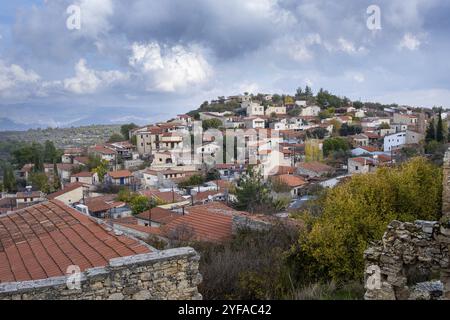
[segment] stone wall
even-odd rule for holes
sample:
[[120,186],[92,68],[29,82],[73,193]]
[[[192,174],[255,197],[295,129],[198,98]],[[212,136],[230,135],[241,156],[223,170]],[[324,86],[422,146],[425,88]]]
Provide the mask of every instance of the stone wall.
[[450,226],[446,223],[423,221],[417,221],[413,223],[405,223],[397,221],[392,221],[389,226],[381,241],[365,251],[366,271],[366,289],[365,300],[396,300],[419,299],[450,299],[450,275],[449,260]]
[[57,277],[43,280],[0,284],[0,300],[124,300],[170,300],[199,299],[203,298],[199,293],[197,287],[202,278],[198,270],[199,256],[193,248],[178,248],[152,253],[122,258],[112,259],[106,267],[95,268],[87,270],[80,275],[80,288],[70,289],[67,284],[70,277]]

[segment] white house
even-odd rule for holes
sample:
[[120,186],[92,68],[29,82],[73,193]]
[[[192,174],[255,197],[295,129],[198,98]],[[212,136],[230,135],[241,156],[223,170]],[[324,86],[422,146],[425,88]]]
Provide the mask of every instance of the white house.
[[78,203],[82,202],[81,201],[84,197],[84,185],[81,183],[76,182],[71,184],[66,185],[63,189],[57,192],[48,195],[47,198],[50,200],[58,200],[62,202],[67,205],[72,205]]
[[265,127],[265,123],[266,123],[265,119],[258,117],[250,117],[244,119],[246,129],[255,129],[259,128],[264,129]]
[[265,114],[267,116],[271,116],[272,114],[281,115],[285,115],[286,113],[286,107],[282,106],[271,106],[266,109]]
[[394,134],[388,135],[384,137],[384,150],[385,152],[389,152],[397,149],[406,144],[406,132],[400,132]]
[[301,116],[305,116],[316,117],[318,116],[321,110],[320,107],[316,106],[310,106],[302,108],[301,112]]
[[257,103],[251,102],[242,103],[244,104],[242,105],[246,105],[246,110],[248,118],[249,117],[258,116],[262,116],[265,114],[264,110],[264,106],[261,105]]
[[348,161],[348,173],[351,174],[363,174],[373,172],[376,168],[376,164],[374,160],[370,158],[366,157],[360,157],[356,158],[349,158]]
[[99,180],[98,175],[97,173],[93,172],[82,172],[75,174],[71,175],[70,180],[71,183],[78,183],[76,182],[82,183],[88,185],[93,185],[97,184]]

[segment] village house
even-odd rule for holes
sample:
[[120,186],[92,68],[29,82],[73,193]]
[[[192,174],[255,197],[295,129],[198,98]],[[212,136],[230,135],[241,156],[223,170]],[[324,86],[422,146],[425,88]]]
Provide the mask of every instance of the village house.
[[367,135],[363,134],[359,134],[354,136],[353,135],[352,144],[355,148],[356,147],[368,146],[369,144],[369,138]]
[[304,106],[306,107],[302,107],[301,110],[300,115],[303,117],[318,117],[320,112],[321,112],[321,108],[318,106]]
[[244,102],[243,104],[242,102],[242,107],[246,109],[246,111],[247,117],[251,117],[264,116],[265,114],[264,110],[264,106],[261,105],[257,103],[251,102]]
[[280,115],[285,115],[286,113],[286,107],[282,106],[269,106],[265,111],[265,115],[269,117],[273,114]]
[[184,114],[180,115],[177,115],[177,116],[175,120],[186,126],[191,126],[193,124],[194,120],[191,116]]
[[348,173],[351,174],[364,174],[369,173],[375,171],[376,167],[376,163],[372,158],[366,157],[359,157],[355,158],[349,158],[348,161]]
[[94,172],[83,171],[75,174],[72,174],[70,178],[70,183],[74,183],[78,182],[89,186],[93,186],[97,184],[99,181],[98,173]]
[[393,122],[395,123],[409,125],[407,126],[412,125],[414,126],[418,124],[418,116],[410,114],[396,113],[393,116]]
[[86,187],[82,183],[77,182],[66,185],[63,189],[51,194],[47,195],[47,199],[52,200],[56,200],[60,201],[66,205],[70,206],[81,202],[85,195],[85,191]]
[[84,154],[84,150],[81,148],[67,148],[69,149],[65,149],[63,154],[61,157],[61,162],[63,163],[67,163],[72,164],[75,157],[78,157],[83,155]]
[[56,165],[58,172],[59,178],[64,182],[68,182],[70,181],[70,177],[72,174],[73,169],[76,167],[74,164],[66,163],[58,163]]
[[175,181],[185,179],[198,172],[193,171],[187,171],[170,169],[164,170],[160,170],[148,169],[143,172],[143,183],[145,186],[156,187],[161,185],[167,181]]
[[16,193],[16,207],[19,209],[26,207],[45,201],[46,199],[43,193],[39,191],[31,191],[31,188],[27,188],[27,191],[19,192]]
[[250,129],[264,129],[266,125],[266,121],[264,118],[258,117],[247,117],[249,118],[244,118],[245,128]]
[[113,150],[104,146],[105,145],[96,145],[89,148],[88,149],[88,154],[100,157],[101,159],[106,161],[110,163],[114,163],[116,160],[116,151]]
[[273,177],[273,179],[277,179],[280,182],[286,185],[290,188],[290,193],[293,199],[301,195],[301,190],[307,183],[303,178],[290,174],[282,174],[277,176]]
[[324,176],[332,174],[335,170],[333,168],[325,164],[318,162],[313,161],[315,162],[307,162],[297,163],[297,171],[296,169],[297,174],[311,178],[323,177]]
[[108,172],[105,176],[105,182],[114,185],[122,186],[134,184],[134,178],[132,173],[128,170],[122,170],[118,171]]
[[413,131],[407,130],[407,131],[394,134],[390,135],[384,137],[384,152],[390,152],[399,149],[406,145],[412,145],[420,143],[424,138],[423,134]]

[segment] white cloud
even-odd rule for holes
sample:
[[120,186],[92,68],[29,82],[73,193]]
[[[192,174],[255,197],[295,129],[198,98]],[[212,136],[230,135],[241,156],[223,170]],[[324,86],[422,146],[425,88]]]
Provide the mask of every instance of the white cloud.
[[290,57],[294,60],[302,62],[310,60],[314,58],[314,53],[311,47],[315,45],[319,45],[323,43],[320,35],[316,33],[308,34],[305,38],[300,40],[288,39],[284,39],[279,43],[274,44],[278,49],[278,51],[284,51],[288,47]]
[[205,58],[199,47],[195,46],[186,47],[178,45],[172,47],[162,46],[155,42],[141,44],[135,42],[132,46],[132,54],[129,59],[129,63],[137,72],[142,74],[147,80],[147,91],[154,91],[171,92],[204,83],[212,76],[212,68]]
[[79,0],[76,4],[80,6],[81,14],[81,32],[86,35],[96,38],[100,35],[108,32],[112,28],[108,20],[114,13],[113,0]]
[[37,73],[32,70],[24,70],[21,66],[14,64],[8,65],[0,59],[0,96],[25,96],[29,94],[30,88],[37,85],[40,79],[40,77]]
[[76,73],[75,77],[66,79],[63,82],[64,87],[67,91],[78,94],[88,94],[95,93],[98,89],[110,86],[111,85],[128,80],[129,76],[128,74],[125,74],[119,71],[98,71],[91,69],[87,68],[86,60],[81,59],[74,68]]
[[365,47],[361,46],[357,48],[353,42],[341,37],[341,38],[338,39],[338,45],[336,49],[337,50],[344,52],[348,54],[353,54],[364,53],[368,50]]
[[401,49],[407,49],[413,51],[414,51],[420,48],[421,42],[416,36],[410,33],[406,33],[400,42],[399,47]]

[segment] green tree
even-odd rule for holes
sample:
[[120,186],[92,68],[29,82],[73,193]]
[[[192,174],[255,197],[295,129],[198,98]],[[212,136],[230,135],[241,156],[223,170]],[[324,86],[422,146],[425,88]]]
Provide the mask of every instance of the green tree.
[[30,179],[29,179],[31,184],[35,190],[38,190],[44,193],[50,193],[52,190],[51,185],[50,187],[49,181],[47,175],[43,172],[32,172],[30,175]]
[[350,146],[349,142],[345,139],[340,137],[332,137],[334,138],[329,138],[324,141],[323,146],[323,152],[325,157],[327,157],[334,152],[340,151],[344,151],[345,152],[349,150]]
[[437,127],[436,128],[436,140],[441,143],[444,142],[444,133],[442,117],[442,110],[440,109],[439,111]]
[[129,134],[131,130],[138,128],[137,124],[131,123],[129,124],[122,125],[120,130],[122,135],[125,139],[125,140],[129,140],[130,139],[130,135]]
[[117,133],[113,133],[115,134],[112,134],[108,141],[108,143],[112,143],[119,142],[126,140],[127,140],[129,139],[125,139],[123,135]]
[[17,183],[12,166],[9,164],[3,164],[2,168],[3,174],[3,189],[8,192],[13,192],[17,190]]
[[43,172],[44,170],[44,164],[43,160],[44,154],[42,145],[34,142],[31,147],[32,149],[32,155],[33,171],[37,173],[38,172]]
[[293,257],[298,274],[313,279],[344,281],[363,279],[364,261],[363,253],[367,248],[370,242],[380,240],[388,224],[393,220],[407,221],[422,220],[438,220],[441,214],[442,178],[441,169],[420,156],[396,168],[381,168],[371,174],[353,176],[349,181],[327,191],[316,201],[320,212],[304,211],[303,220],[307,225],[307,232],[301,234]]
[[238,185],[235,189],[235,193],[237,200],[235,204],[237,209],[244,210],[253,213],[261,210],[270,202],[269,195],[270,190],[267,185],[264,181],[262,176],[260,172],[255,170],[254,168],[250,167],[245,175],[240,178]]
[[54,145],[55,144],[51,141],[47,140],[44,145],[44,152],[43,159],[45,163],[53,163],[58,161],[59,160],[58,157],[59,156],[58,151]]
[[53,188],[55,191],[60,189],[61,187],[61,181],[58,172],[58,170],[56,162],[54,163],[53,174]]
[[93,170],[93,172],[97,173],[99,178],[100,182],[103,183],[105,176],[108,172],[109,163],[105,160],[101,160],[100,164],[96,167]]
[[132,210],[132,214],[135,215],[139,214],[148,210],[149,210],[150,206],[150,205],[149,201],[147,197],[142,195],[141,195],[133,197],[133,198],[130,205]]
[[202,122],[203,130],[205,131],[209,129],[217,129],[224,125],[223,124],[221,120],[217,119],[207,119]]
[[436,140],[436,131],[434,123],[434,119],[431,119],[431,120],[428,127],[427,127],[425,140],[427,141],[425,142],[429,142],[435,140]]

